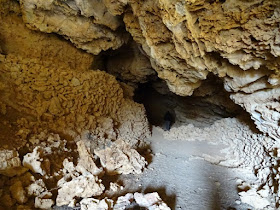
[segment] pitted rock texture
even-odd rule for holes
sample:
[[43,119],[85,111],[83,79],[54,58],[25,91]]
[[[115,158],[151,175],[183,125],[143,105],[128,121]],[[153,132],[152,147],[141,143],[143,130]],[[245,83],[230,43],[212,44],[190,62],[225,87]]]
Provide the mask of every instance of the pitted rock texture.
[[10,55],[25,56],[29,58],[35,58],[41,60],[48,60],[54,64],[59,63],[59,65],[68,68],[80,70],[86,70],[96,63],[95,61],[98,57],[87,53],[81,50],[79,50],[69,42],[65,40],[58,38],[58,36],[54,34],[48,34],[35,31],[28,29],[23,22],[21,15],[20,7],[17,1],[0,0],[0,34],[1,40],[0,42],[1,54]]
[[[0,55],[0,75],[1,104],[8,105],[21,112],[32,115],[44,129],[49,129],[75,137],[80,134],[85,130],[91,131],[99,127],[98,118],[107,117],[112,119],[114,131],[120,136],[124,136],[127,131],[121,131],[122,123],[126,123],[131,120],[131,123],[138,123],[138,126],[135,130],[135,135],[127,136],[126,141],[133,143],[149,135],[148,124],[145,114],[145,110],[143,106],[132,102],[132,100],[125,96],[121,85],[113,76],[101,71],[91,69],[99,66],[100,60],[98,56],[91,55],[76,48],[66,41],[59,38],[52,34],[47,34],[36,31],[32,31],[25,27],[21,17],[19,4],[15,1],[0,1],[3,6],[0,15],[1,22],[0,27],[1,31],[0,34],[4,42],[0,42],[1,48],[3,52]],[[26,138],[34,128],[34,124],[22,119],[22,138]],[[45,6],[56,2],[42,2],[38,1],[41,5]],[[137,115],[127,115],[123,117],[128,112],[137,112]],[[1,110],[5,111],[5,107],[1,105]],[[130,110],[125,110],[120,107],[124,107]],[[22,8],[27,2],[22,3]],[[138,127],[142,121],[142,126]],[[119,131],[117,127],[121,127]]]
[[[94,54],[98,54],[102,50],[106,50],[110,48],[116,49],[125,43],[114,31],[123,24],[118,15],[122,14],[126,29],[137,43],[141,44],[144,52],[148,55],[154,69],[158,72],[158,76],[167,81],[170,89],[174,92],[181,95],[191,95],[194,89],[200,85],[200,81],[206,79],[208,73],[213,72],[221,77],[229,76],[230,69],[254,70],[262,68],[271,75],[269,81],[273,86],[280,83],[274,79],[279,73],[280,40],[279,35],[279,1],[265,0],[256,0],[247,2],[230,0],[224,1],[213,1],[199,0],[182,2],[178,0],[174,1],[161,0],[157,1],[148,0],[139,2],[134,0],[122,1],[73,1],[53,1],[21,0],[21,6],[24,20],[30,28],[48,32],[55,32],[62,35],[69,39],[79,47],[85,49]],[[98,46],[92,43],[100,42]],[[88,47],[93,44],[94,47]]]
[[143,208],[151,210],[170,210],[170,208],[164,203],[160,197],[157,192],[150,193],[144,194],[136,192],[137,193],[131,194],[133,193],[127,193],[126,195],[119,197],[113,209],[116,210],[130,209],[130,208],[134,209],[139,208]]
[[[118,84],[114,77],[100,71],[76,71],[72,69],[59,69],[55,67],[51,67],[51,63],[44,65],[44,62],[36,60],[10,56],[2,56],[1,63],[1,82],[7,87],[12,87],[6,94],[5,101],[13,106],[17,109],[33,115],[41,119],[54,122],[53,126],[62,128],[60,130],[69,130],[69,133],[74,132],[81,132],[81,128],[88,129],[94,128],[96,118],[103,115],[110,115],[114,117],[123,100],[122,90]],[[75,122],[72,126],[66,122],[69,121]]]
[[20,175],[27,171],[27,169],[22,167],[21,161],[19,157],[19,155],[17,151],[9,150],[0,150],[0,161],[1,159],[0,168],[0,174],[2,174],[6,176],[10,176],[11,177],[16,175]]
[[166,80],[171,90],[176,93],[182,95],[191,95],[193,90],[199,86],[201,80],[206,79],[208,73],[212,72],[222,77],[228,77],[228,71],[256,69],[263,68],[267,70],[271,75],[277,73],[279,66],[279,34],[279,2],[258,0],[245,3],[241,1],[225,1],[224,3],[216,1],[165,1],[162,0],[158,1],[129,1],[129,4],[132,8],[130,12],[125,13],[124,21],[128,30],[136,41],[142,44],[143,50],[150,56],[153,66],[158,73],[159,77]]
[[[206,80],[210,71],[224,80],[226,91],[250,94],[260,91],[279,87],[280,83],[279,75],[280,59],[280,34],[279,30],[280,16],[280,2],[272,0],[253,0],[245,2],[240,0],[236,1],[232,0],[220,1],[198,0],[176,1],[161,0],[155,1],[151,0],[139,1],[134,0],[102,1],[53,1],[21,0],[21,7],[24,21],[30,28],[46,32],[56,32],[73,42],[76,46],[94,54],[110,48],[117,49],[126,42],[124,37],[127,32],[122,29],[123,24],[134,40],[139,46],[140,51],[150,60],[152,67],[156,70],[158,77],[166,81],[170,90],[179,95],[185,96],[192,95],[194,90],[201,85],[201,81]],[[115,69],[122,77],[135,81],[139,80],[144,75],[147,68],[140,68],[139,78],[134,77],[137,68],[132,61],[128,60],[124,62],[124,68]],[[114,65],[118,65],[114,58],[108,62],[109,71]],[[277,126],[274,121],[267,118],[265,124],[275,124],[271,127]],[[267,132],[270,136],[275,138],[275,134],[270,134],[265,127],[259,130]],[[245,109],[251,114],[259,128],[259,123],[250,111],[252,109]],[[142,63],[141,59],[134,59],[137,64]],[[264,102],[261,106],[270,106]]]
[[110,174],[140,174],[147,164],[147,162],[144,157],[141,156],[136,150],[131,148],[128,144],[121,140],[118,140],[114,142],[109,142],[109,144],[107,147],[106,145],[104,149],[97,150],[99,149],[94,150],[95,154],[100,158],[101,165],[105,168],[107,173]]
[[256,92],[249,95],[244,93],[240,93],[232,94],[231,97],[235,103],[242,105],[245,110],[251,114],[251,117],[254,121],[258,129],[264,133],[269,135],[275,139],[280,139],[280,129],[279,125],[280,121],[280,87],[272,89],[267,89]]
[[84,1],[79,0],[71,1],[56,1],[50,0],[46,1],[36,0],[24,0],[20,1],[23,14],[23,18],[29,28],[38,30],[49,33],[55,32],[67,38],[78,47],[94,54],[98,54],[103,50],[116,49],[126,42],[128,36],[117,30],[122,24],[119,17],[113,16],[108,10],[103,2],[95,0],[93,1],[88,0]]

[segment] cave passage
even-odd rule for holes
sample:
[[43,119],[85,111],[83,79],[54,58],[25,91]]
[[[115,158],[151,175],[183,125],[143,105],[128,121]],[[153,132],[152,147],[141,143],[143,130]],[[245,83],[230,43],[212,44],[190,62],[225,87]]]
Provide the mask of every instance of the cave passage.
[[[211,92],[212,95],[202,96],[190,96],[184,97],[176,95],[171,92],[166,85],[161,82],[161,84],[149,82],[139,85],[135,92],[134,101],[139,103],[144,104],[146,111],[148,120],[152,125],[157,126],[164,128],[164,117],[167,112],[170,112],[172,116],[171,125],[176,127],[192,123],[196,126],[201,128],[210,126],[216,121],[222,119],[222,118],[233,117],[243,111],[239,106],[234,104],[229,98],[228,94],[223,90],[223,86],[220,84],[216,89],[220,90]],[[222,97],[226,94],[226,99]]]

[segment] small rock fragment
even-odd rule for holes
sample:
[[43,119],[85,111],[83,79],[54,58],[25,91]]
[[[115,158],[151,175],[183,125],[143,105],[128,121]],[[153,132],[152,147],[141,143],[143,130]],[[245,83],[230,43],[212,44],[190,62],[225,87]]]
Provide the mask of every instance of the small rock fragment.
[[114,210],[124,210],[124,209],[140,207],[149,209],[150,210],[172,210],[166,205],[168,204],[164,203],[156,191],[152,193],[145,194],[139,193],[133,193],[135,194],[129,193],[124,196],[119,197],[114,207]]
[[41,152],[40,151],[39,152],[40,148],[38,145],[37,147],[35,147],[32,153],[29,153],[24,156],[23,161],[23,165],[31,170],[36,173],[38,173],[42,175],[44,175],[47,173],[42,169],[41,165],[42,159],[40,157]]
[[1,200],[1,204],[2,204],[6,207],[10,207],[14,205],[16,201],[16,200],[12,198],[9,194],[6,194],[2,196],[0,202]]
[[94,150],[95,154],[100,158],[101,163],[104,168],[106,168],[108,174],[140,174],[147,163],[143,157],[134,149],[132,149],[130,145],[121,140],[117,140],[109,146],[108,145],[105,149],[99,150]]
[[107,210],[112,209],[113,205],[113,200],[105,198],[101,200],[90,198],[85,198],[80,202],[81,208],[81,210]]
[[54,205],[54,201],[51,199],[45,199],[37,197],[35,199],[35,208],[45,209],[49,209]]
[[68,205],[71,207],[74,207],[76,197],[77,198],[88,198],[94,196],[101,195],[103,192],[105,188],[100,182],[102,182],[97,177],[91,174],[86,174],[88,175],[81,175],[77,177],[73,177],[71,181],[67,182],[63,177],[58,183],[58,187],[61,187],[58,191],[58,195],[56,201],[57,206]]
[[18,203],[22,204],[26,203],[28,199],[25,191],[23,187],[21,182],[20,181],[16,181],[10,188],[11,193],[13,198],[16,199]]
[[29,170],[23,167],[22,167],[20,159],[18,155],[18,152],[11,150],[1,150],[0,153],[0,174],[11,177],[16,175],[20,175]]
[[79,155],[78,166],[77,164],[76,170],[80,171],[82,173],[88,172],[94,175],[96,175],[100,174],[103,170],[98,168],[95,163],[94,160],[93,156],[86,147],[84,142],[83,141],[79,141],[78,143],[77,141],[77,148]]

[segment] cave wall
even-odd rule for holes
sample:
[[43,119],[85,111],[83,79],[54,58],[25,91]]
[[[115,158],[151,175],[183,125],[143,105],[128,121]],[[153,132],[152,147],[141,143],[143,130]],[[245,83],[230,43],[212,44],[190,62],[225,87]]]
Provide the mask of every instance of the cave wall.
[[[51,158],[47,157],[49,149],[39,151],[37,145],[42,139],[50,141],[48,147],[55,147],[60,140],[59,136],[50,132],[68,135],[77,141],[82,141],[85,145],[78,144],[79,154],[89,168],[93,160],[88,149],[99,155],[104,168],[111,167],[109,171],[118,171],[124,165],[132,168],[124,173],[140,172],[147,162],[130,146],[136,148],[150,133],[144,106],[133,101],[133,87],[118,81],[114,76],[99,70],[104,68],[124,81],[134,84],[149,81],[150,77],[155,75],[164,80],[171,91],[181,96],[200,96],[210,103],[230,108],[225,98],[228,94],[210,97],[212,91],[221,87],[210,80],[213,74],[222,82],[231,99],[249,113],[260,131],[271,137],[245,132],[243,124],[233,119],[226,119],[208,128],[181,127],[176,134],[185,135],[199,133],[207,139],[209,134],[216,140],[217,133],[226,134],[224,138],[238,146],[240,155],[246,162],[255,161],[254,173],[261,179],[260,185],[255,187],[257,192],[264,185],[275,198],[275,202],[279,206],[279,197],[275,189],[279,188],[278,170],[279,166],[279,145],[269,137],[279,140],[280,136],[280,78],[279,74],[280,36],[279,27],[280,2],[271,0],[219,0],[188,0],[184,1],[144,0],[139,1],[131,0],[0,0],[0,113],[5,114],[9,107],[21,114],[16,122],[17,130],[15,135],[19,141],[27,141],[30,147],[28,152],[18,151],[27,156],[23,162],[28,165],[28,157],[38,157],[43,154],[42,167],[45,171],[60,158],[62,162],[67,156],[71,156],[64,140],[59,152]],[[22,165],[17,151],[1,150],[2,168],[8,167],[15,157],[16,166]],[[235,140],[239,138],[246,141],[247,147]],[[73,196],[67,203],[75,198],[76,188],[72,189]],[[65,167],[71,167],[71,162],[65,162]],[[204,81],[210,82],[214,88],[207,85]],[[223,128],[224,123],[233,129]],[[15,189],[10,191],[17,192],[17,185],[13,185]],[[3,195],[3,201],[10,201]],[[109,159],[116,153],[116,158]],[[16,172],[24,173],[27,169]],[[246,155],[254,152],[254,156]],[[179,108],[184,111],[185,106]],[[95,177],[91,183],[95,184]],[[0,126],[4,124],[1,119]],[[63,200],[59,204],[65,204]]]
[[194,90],[201,85],[201,81],[205,80],[210,72],[223,79],[225,89],[230,92],[234,102],[242,106],[246,111],[250,113],[258,128],[263,132],[268,134],[274,138],[280,138],[279,122],[280,118],[279,109],[279,91],[280,35],[279,28],[280,2],[271,0],[232,1],[194,0],[181,1],[153,0],[138,1],[132,0],[76,1],[54,1],[20,0],[24,23],[31,29],[49,33],[54,32],[60,34],[80,48],[96,55],[103,50],[118,48],[128,41],[128,33],[139,46],[141,51],[149,58],[152,67],[156,70],[158,77],[166,81],[170,90],[175,93],[182,96],[192,95]]
[[[147,119],[146,118],[144,106],[136,103],[131,100],[130,92],[129,88],[117,81],[114,76],[102,71],[96,69],[103,66],[100,56],[93,55],[77,48],[69,42],[55,34],[49,34],[31,30],[26,27],[23,21],[20,6],[17,1],[0,1],[0,44],[1,48],[0,61],[0,98],[1,112],[5,113],[6,105],[11,107],[27,116],[32,116],[31,120],[23,120],[18,123],[22,128],[20,135],[23,140],[32,134],[47,130],[64,134],[74,138],[86,131],[90,132],[95,129],[97,135],[101,136],[106,134],[107,138],[115,139],[121,138],[133,145],[139,144],[139,141],[145,139],[150,133]],[[136,123],[138,126],[131,126]]]

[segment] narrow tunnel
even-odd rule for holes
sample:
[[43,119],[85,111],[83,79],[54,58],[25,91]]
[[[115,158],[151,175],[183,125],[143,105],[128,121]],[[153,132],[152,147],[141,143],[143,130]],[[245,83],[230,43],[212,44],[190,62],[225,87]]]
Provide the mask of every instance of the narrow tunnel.
[[[172,124],[174,127],[189,124],[194,124],[195,126],[203,128],[211,125],[216,121],[222,119],[222,118],[233,117],[241,113],[245,114],[240,107],[232,102],[223,87],[223,84],[212,75],[209,80],[205,81],[206,84],[201,86],[201,88],[196,91],[193,96],[182,97],[171,92],[163,81],[153,81],[142,84],[141,83],[135,91],[134,99],[135,101],[144,105],[146,110],[148,119],[151,124],[157,126],[163,126],[165,114],[169,111],[173,115]],[[207,85],[208,93],[200,93]]]

